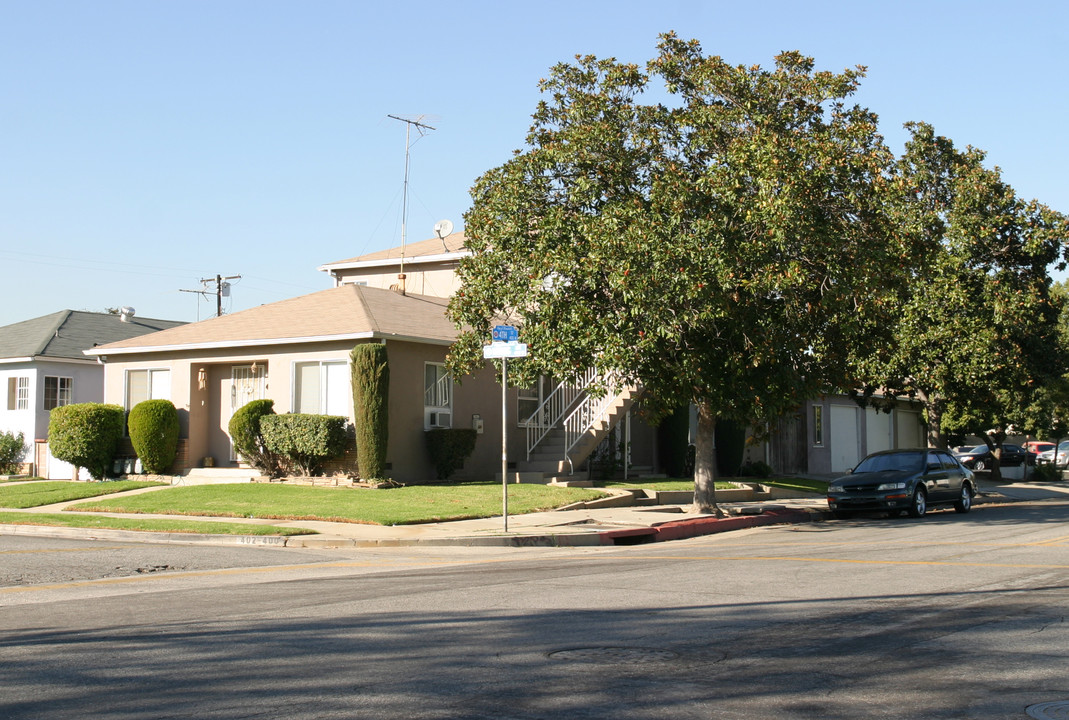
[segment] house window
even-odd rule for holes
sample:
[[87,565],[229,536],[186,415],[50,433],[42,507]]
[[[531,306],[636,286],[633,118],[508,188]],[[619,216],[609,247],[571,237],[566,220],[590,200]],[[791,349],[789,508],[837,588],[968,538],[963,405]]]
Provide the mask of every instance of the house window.
[[[542,375],[535,384],[529,387],[522,387],[517,389],[517,425],[522,426],[538,426],[538,418],[531,417],[551,393],[553,388],[552,378]],[[550,419],[544,416],[542,420],[547,423]]]
[[7,410],[24,410],[29,409],[29,377],[8,377],[8,395]]
[[425,429],[452,427],[452,377],[446,370],[444,364],[436,363],[425,363],[424,390],[424,411]]
[[314,361],[294,363],[294,412],[302,413],[332,415],[349,417],[350,387],[349,369],[347,361]]
[[72,392],[73,378],[67,377],[45,376],[44,381],[44,410],[50,410],[62,406],[71,404],[72,400]]
[[823,405],[814,405],[812,409],[813,411],[813,442],[814,446],[823,446],[823,424],[822,420],[823,412]]
[[126,390],[125,409],[128,411],[141,402],[150,399],[170,399],[171,390],[170,369],[141,369],[139,370],[128,370],[126,374]]

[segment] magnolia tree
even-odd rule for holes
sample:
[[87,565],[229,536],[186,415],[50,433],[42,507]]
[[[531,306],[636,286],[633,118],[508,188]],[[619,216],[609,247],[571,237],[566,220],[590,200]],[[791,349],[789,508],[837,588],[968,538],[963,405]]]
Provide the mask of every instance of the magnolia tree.
[[984,153],[971,147],[961,151],[925,123],[908,124],[911,137],[893,172],[888,202],[889,215],[917,259],[888,320],[891,343],[859,346],[861,356],[857,365],[870,392],[878,387],[885,398],[908,396],[920,401],[925,411],[928,445],[946,448],[946,430],[981,436],[997,454],[1009,426],[1025,432],[1051,427],[1056,388],[1069,361],[1059,329],[1060,296],[1052,294],[1048,268],[1062,262],[1067,227],[1063,216],[1036,202],[1022,202],[996,169],[984,168]]
[[[481,347],[491,325],[504,319],[519,326],[532,356],[516,365],[516,382],[527,382],[540,372],[564,379],[592,366],[621,383],[642,382],[648,407],[656,414],[692,402],[698,409],[695,467],[695,510],[716,513],[714,433],[718,417],[758,424],[794,410],[812,393],[842,383],[850,348],[873,337],[906,253],[891,240],[879,200],[892,157],[877,133],[877,118],[867,110],[845,104],[863,76],[862,67],[837,73],[815,71],[813,60],[792,51],[776,56],[774,69],[730,65],[718,57],[705,55],[698,43],[667,34],[646,68],[588,56],[554,67],[542,90],[525,148],[477,180],[466,222],[467,247],[472,251],[459,270],[463,286],[450,303],[449,314],[463,330],[449,357],[455,372],[482,364]],[[662,102],[641,102],[641,96],[663,82]]]

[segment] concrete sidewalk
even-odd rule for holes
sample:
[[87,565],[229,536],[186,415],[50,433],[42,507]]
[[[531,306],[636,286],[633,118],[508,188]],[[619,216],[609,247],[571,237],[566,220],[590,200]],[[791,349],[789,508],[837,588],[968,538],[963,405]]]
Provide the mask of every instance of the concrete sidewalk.
[[[132,541],[198,544],[263,545],[308,548],[450,546],[554,547],[637,544],[680,539],[766,525],[817,522],[830,518],[824,496],[806,496],[763,501],[718,503],[728,516],[723,518],[686,512],[687,505],[671,505],[579,508],[509,516],[506,527],[502,517],[413,525],[383,526],[350,523],[180,516],[184,519],[314,529],[318,535],[282,536],[186,534],[0,524],[0,534],[13,534]],[[1065,483],[991,483],[980,480],[975,505],[1056,499],[1069,500],[1069,486]],[[58,512],[71,503],[62,503],[23,511],[28,512]]]

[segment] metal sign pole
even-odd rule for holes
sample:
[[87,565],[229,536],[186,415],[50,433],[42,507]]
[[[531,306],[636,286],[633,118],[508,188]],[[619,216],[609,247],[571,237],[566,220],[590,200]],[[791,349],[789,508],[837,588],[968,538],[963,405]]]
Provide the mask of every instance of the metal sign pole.
[[501,457],[502,479],[502,499],[504,532],[508,533],[508,512],[507,469],[507,439],[508,433],[507,426],[507,358],[502,357],[502,452]]

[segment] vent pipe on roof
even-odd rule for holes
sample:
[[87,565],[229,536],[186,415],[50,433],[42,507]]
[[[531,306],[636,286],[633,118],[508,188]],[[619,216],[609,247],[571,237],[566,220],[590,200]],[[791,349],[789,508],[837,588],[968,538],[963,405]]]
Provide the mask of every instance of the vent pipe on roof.
[[131,318],[133,318],[135,314],[135,308],[128,306],[123,306],[120,310],[120,321],[126,323],[130,322]]

